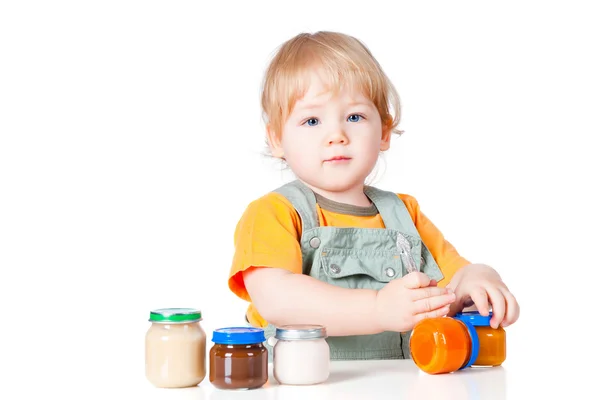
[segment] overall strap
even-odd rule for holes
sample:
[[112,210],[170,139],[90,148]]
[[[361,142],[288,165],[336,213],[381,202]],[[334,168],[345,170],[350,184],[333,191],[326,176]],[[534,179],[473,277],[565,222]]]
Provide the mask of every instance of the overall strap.
[[274,192],[281,194],[289,200],[297,211],[301,218],[304,231],[319,227],[319,223],[316,208],[316,198],[311,189],[298,180],[294,180],[274,190]]
[[412,218],[406,206],[396,193],[386,191],[369,186],[365,186],[365,193],[376,206],[384,223],[386,228],[398,230],[405,232],[416,237],[419,237],[419,235]]

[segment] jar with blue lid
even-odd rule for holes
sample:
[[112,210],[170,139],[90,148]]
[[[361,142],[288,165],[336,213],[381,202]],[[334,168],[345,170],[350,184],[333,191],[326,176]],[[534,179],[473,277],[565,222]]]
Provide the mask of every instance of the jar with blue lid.
[[227,389],[242,390],[262,387],[268,381],[268,352],[263,343],[265,339],[264,330],[259,328],[245,327],[230,327],[214,330],[212,337],[213,346],[209,353],[210,365],[209,380],[216,387],[220,389]]
[[409,345],[412,359],[421,370],[431,374],[449,373],[473,366],[500,366],[506,359],[506,336],[505,331],[501,326],[495,329],[490,326],[492,312],[487,316],[483,316],[476,311],[459,313],[452,317],[427,318],[418,322],[411,333]]
[[476,331],[479,344],[478,356],[473,363],[473,366],[499,366],[506,360],[506,333],[503,327],[493,328],[490,325],[492,314],[491,310],[488,316],[483,316],[477,311],[457,313],[454,318],[472,325]]

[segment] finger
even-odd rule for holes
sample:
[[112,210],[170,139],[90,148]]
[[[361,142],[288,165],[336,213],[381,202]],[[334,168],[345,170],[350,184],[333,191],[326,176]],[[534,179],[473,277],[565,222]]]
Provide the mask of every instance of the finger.
[[506,303],[505,298],[502,292],[497,288],[489,288],[487,291],[488,297],[491,304],[493,313],[492,317],[490,321],[490,326],[494,329],[498,327],[503,320],[505,316],[506,308]]
[[504,319],[501,323],[501,326],[506,327],[514,323],[518,319],[520,312],[520,307],[514,295],[507,289],[501,288],[501,291],[505,298],[506,306],[506,310],[505,314]]
[[433,287],[429,286],[424,288],[413,289],[412,288],[410,292],[413,300],[414,301],[425,299],[430,297],[439,296],[451,293],[453,293],[451,289],[447,288],[443,288]]
[[429,285],[429,286],[436,287],[437,285],[437,281],[435,279],[431,279]]
[[489,307],[488,296],[487,291],[483,288],[478,288],[471,291],[470,297],[480,314],[484,316],[489,316]]
[[457,295],[456,299],[450,306],[449,312],[448,314],[449,316],[453,316],[462,311],[464,307],[465,298],[464,296],[460,297]]
[[415,324],[421,320],[428,318],[433,318],[446,316],[448,314],[449,310],[449,306],[445,306],[440,308],[430,311],[417,314],[414,316],[414,320]]
[[469,308],[473,306],[475,304],[470,296],[467,296],[464,301],[463,304],[463,308]]
[[423,287],[428,287],[431,280],[429,276],[421,272],[413,272],[406,275],[402,278],[403,283],[405,287],[411,289],[415,289]]
[[455,293],[450,293],[452,294],[448,294],[430,297],[415,301],[413,304],[414,308],[414,314],[419,314],[428,312],[436,310],[440,308],[448,308],[448,312],[450,304],[456,299]]

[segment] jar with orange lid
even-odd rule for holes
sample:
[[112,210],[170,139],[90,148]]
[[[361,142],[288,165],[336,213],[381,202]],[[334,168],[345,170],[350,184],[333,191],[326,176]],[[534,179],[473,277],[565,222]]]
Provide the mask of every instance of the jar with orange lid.
[[483,316],[476,312],[464,312],[452,317],[442,317],[425,319],[416,324],[411,334],[409,345],[412,359],[421,370],[430,374],[449,373],[473,366],[500,366],[506,358],[506,335],[502,326],[495,329],[490,326],[491,313],[487,316]]

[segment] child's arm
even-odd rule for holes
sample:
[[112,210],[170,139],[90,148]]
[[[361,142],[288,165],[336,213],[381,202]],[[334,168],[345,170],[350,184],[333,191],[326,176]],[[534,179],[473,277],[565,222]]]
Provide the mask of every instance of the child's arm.
[[434,287],[435,281],[431,282],[428,276],[420,272],[409,274],[401,279],[392,281],[379,291],[364,289],[347,289],[328,284],[306,275],[294,273],[278,268],[254,268],[244,271],[243,276],[245,285],[254,305],[263,318],[275,326],[290,324],[319,324],[327,327],[328,335],[335,336],[373,334],[385,331],[407,332],[420,320],[427,317],[443,316],[449,312],[449,305],[456,299],[450,289]]

